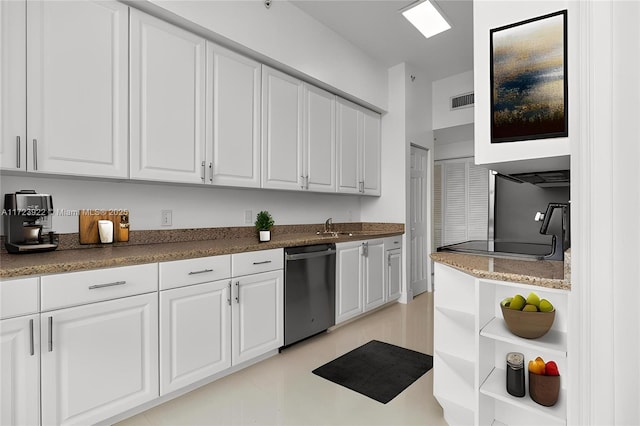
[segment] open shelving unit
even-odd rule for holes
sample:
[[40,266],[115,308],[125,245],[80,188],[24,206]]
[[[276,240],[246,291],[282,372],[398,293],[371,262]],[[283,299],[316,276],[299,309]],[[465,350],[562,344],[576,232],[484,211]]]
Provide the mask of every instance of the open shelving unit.
[[[478,279],[455,269],[436,263],[435,273],[438,285],[434,301],[434,394],[443,407],[445,418],[450,425],[465,424],[507,426],[531,424],[566,425],[567,411],[567,390],[563,383],[568,383],[567,343],[568,291],[501,281]],[[511,333],[502,317],[499,302],[506,297],[519,293],[525,296],[532,291],[551,301],[556,309],[556,316],[551,330],[542,337],[535,339],[525,339]],[[546,407],[538,404],[529,397],[527,361],[538,356],[557,361],[561,374],[561,388],[558,401],[553,407]],[[527,392],[521,399],[506,392],[506,354],[512,351],[522,352],[525,356],[525,380]]]

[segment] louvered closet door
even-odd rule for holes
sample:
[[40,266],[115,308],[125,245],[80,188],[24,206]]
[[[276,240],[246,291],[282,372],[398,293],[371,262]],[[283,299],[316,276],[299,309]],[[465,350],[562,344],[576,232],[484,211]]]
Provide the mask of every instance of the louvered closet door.
[[484,167],[477,166],[472,162],[468,162],[468,193],[467,216],[467,231],[469,240],[486,240],[488,235],[488,201],[489,170]]
[[434,182],[433,205],[433,231],[434,229],[433,242],[434,246],[432,248],[435,252],[435,249],[442,246],[443,239],[442,224],[443,215],[442,204],[443,191],[442,184],[443,181],[442,176],[443,165],[439,164],[434,164]]
[[[436,247],[471,240],[486,240],[488,236],[489,170],[483,167],[474,165],[473,158],[464,158],[466,159],[445,160],[436,165],[435,174],[434,209],[435,213],[434,228],[437,238],[439,233],[437,225],[441,226],[441,242],[436,242]],[[442,215],[439,222],[437,217],[439,211]],[[437,182],[440,177],[441,183]]]
[[443,221],[444,230],[443,235],[443,241],[444,245],[467,241],[467,205],[466,200],[467,196],[466,183],[466,162],[450,162],[444,164],[444,198]]

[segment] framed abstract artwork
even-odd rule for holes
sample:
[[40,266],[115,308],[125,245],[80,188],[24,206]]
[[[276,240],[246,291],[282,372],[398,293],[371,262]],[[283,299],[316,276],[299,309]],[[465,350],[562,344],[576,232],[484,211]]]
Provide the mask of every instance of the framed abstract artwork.
[[498,143],[568,136],[567,102],[568,98],[567,71],[567,10],[546,15],[490,30],[491,127],[491,143]]

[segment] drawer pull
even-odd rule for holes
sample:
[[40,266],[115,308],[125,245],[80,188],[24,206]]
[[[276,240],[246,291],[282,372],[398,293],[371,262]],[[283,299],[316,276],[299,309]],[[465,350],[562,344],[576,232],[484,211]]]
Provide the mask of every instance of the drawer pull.
[[94,285],[88,287],[90,290],[95,289],[103,288],[108,287],[117,286],[126,284],[126,281],[118,281],[114,282]]
[[230,307],[232,304],[231,300],[232,296],[232,290],[231,286],[232,282],[230,281],[229,280],[228,287],[228,298],[227,300]]
[[268,261],[254,262],[253,261],[253,265],[258,265],[271,263],[272,261],[270,260],[266,260]]
[[235,299],[238,304],[239,304],[239,281],[236,281],[235,285],[236,289],[236,295]]
[[49,315],[48,320],[48,351],[51,352],[53,351],[53,329],[52,331],[53,325],[53,317]]
[[193,271],[189,272],[188,275],[193,275],[200,274],[204,273],[213,272],[213,269],[203,269],[205,270]]
[[34,320],[32,319],[31,318],[29,323],[30,335],[30,354],[32,357],[35,353],[34,346]]

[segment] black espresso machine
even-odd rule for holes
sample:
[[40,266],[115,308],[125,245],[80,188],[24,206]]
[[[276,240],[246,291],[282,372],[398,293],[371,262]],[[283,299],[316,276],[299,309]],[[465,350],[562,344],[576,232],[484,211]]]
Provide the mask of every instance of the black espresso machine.
[[5,235],[5,248],[10,253],[29,253],[55,250],[58,246],[58,235],[52,232],[43,233],[42,219],[54,213],[51,195],[37,193],[33,190],[22,190],[15,193],[5,194],[3,211]]

